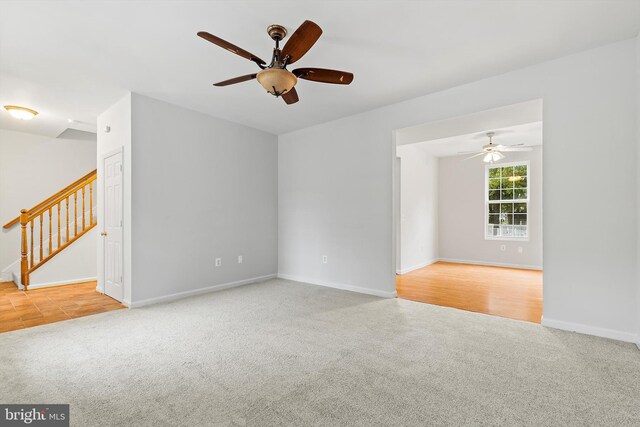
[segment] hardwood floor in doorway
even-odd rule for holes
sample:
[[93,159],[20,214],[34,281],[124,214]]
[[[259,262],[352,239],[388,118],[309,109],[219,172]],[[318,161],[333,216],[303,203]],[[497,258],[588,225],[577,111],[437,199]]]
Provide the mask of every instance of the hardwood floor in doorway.
[[396,275],[396,290],[399,298],[422,302],[531,322],[540,323],[542,314],[542,271],[440,262],[428,266],[403,275]]
[[121,303],[107,296],[96,291],[96,281],[82,283],[49,287],[30,290],[26,292],[19,290],[13,282],[0,282],[0,332],[4,332],[61,321],[118,309],[125,308]]

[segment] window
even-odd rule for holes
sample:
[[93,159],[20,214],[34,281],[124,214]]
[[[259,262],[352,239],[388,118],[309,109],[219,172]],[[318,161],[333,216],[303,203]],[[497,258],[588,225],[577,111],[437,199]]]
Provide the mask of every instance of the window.
[[485,194],[486,206],[486,229],[485,238],[490,239],[528,239],[529,170],[529,162],[514,163],[497,165],[487,165],[486,170]]

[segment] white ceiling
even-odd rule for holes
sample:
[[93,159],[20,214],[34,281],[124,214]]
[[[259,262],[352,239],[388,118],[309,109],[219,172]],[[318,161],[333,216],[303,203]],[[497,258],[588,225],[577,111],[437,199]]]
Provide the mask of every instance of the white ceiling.
[[[70,126],[68,118],[95,125],[96,116],[129,90],[277,134],[342,117],[637,35],[640,24],[640,1],[465,1],[265,1],[261,2],[117,1],[5,1],[0,3],[0,104],[19,104],[41,111],[39,117],[24,124],[0,113],[0,127],[55,136]],[[273,46],[265,30],[270,23],[283,24],[292,32],[305,19],[314,20],[325,32],[313,49],[294,66],[326,67],[354,72],[354,83],[347,87],[299,81],[300,103],[289,106],[265,93],[255,81],[222,88],[212,87],[213,82],[257,71],[256,65],[196,37],[198,30],[209,31],[267,60]]]
[[488,129],[483,132],[476,132],[412,144],[437,157],[442,157],[455,156],[462,152],[477,151],[481,151],[483,146],[489,143],[486,133],[490,131],[494,132],[493,143],[497,145],[500,144],[508,146],[512,145],[523,144],[526,146],[538,146],[543,144],[542,122],[535,122],[496,129]]

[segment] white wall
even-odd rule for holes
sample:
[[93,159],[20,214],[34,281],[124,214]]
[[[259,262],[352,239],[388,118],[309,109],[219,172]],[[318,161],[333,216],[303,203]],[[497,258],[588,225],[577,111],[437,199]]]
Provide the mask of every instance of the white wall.
[[[86,132],[87,139],[62,139],[0,129],[0,225],[5,224],[19,215],[21,209],[29,209],[96,168],[96,138]],[[61,253],[35,272],[31,278],[32,286],[96,277],[96,266],[94,253],[80,255],[76,247],[75,254]],[[20,228],[19,224],[9,229],[2,229],[0,236],[0,271],[4,271],[0,280],[10,280],[11,271],[19,271],[20,247]],[[95,234],[89,233],[74,244],[92,248],[96,245]]]
[[[275,276],[277,269],[277,138],[273,135],[139,95],[133,93],[131,106],[132,144],[131,169],[133,186],[132,223],[133,276],[132,301],[134,306],[162,299],[172,295],[193,293],[211,287]],[[215,258],[222,258],[222,266],[214,267]],[[236,262],[240,254],[243,258],[243,264]]]
[[400,167],[401,172],[400,181],[400,230],[401,236],[400,265],[396,265],[396,270],[401,274],[423,267],[436,261],[438,256],[438,159],[428,153],[423,149],[414,145],[406,145],[397,147],[397,155],[401,158]]
[[[636,208],[638,211],[637,246],[637,266],[638,270],[637,275],[637,335],[636,342],[639,348],[640,346],[640,166],[638,166],[637,175],[637,194],[636,199],[637,203]],[[636,79],[637,85],[636,92],[637,96],[636,101],[636,113],[637,147],[636,145],[637,155],[636,159],[637,165],[640,165],[640,34],[636,39]]]
[[[467,156],[444,157],[439,159],[439,255],[442,260],[473,263],[542,269],[543,244],[542,227],[542,146],[536,146],[532,152],[510,152],[501,163],[524,161],[530,161],[529,178],[530,201],[528,215],[529,241],[485,240],[485,164],[480,157],[466,161]],[[501,245],[507,246],[505,251],[500,250]],[[522,253],[518,253],[518,247],[522,248]]]
[[[132,214],[131,210],[132,190],[131,172],[132,168],[131,111],[131,94],[128,94],[97,117],[97,125],[97,214],[99,231],[103,231],[102,225],[104,221],[103,162],[105,155],[111,153],[115,150],[122,150],[123,154],[123,256],[123,274],[124,302],[130,305],[131,298],[132,276]],[[104,291],[104,244],[102,238],[97,242],[98,276],[98,289]],[[104,130],[107,126],[111,129],[108,133]]]
[[[636,339],[637,273],[636,147],[639,139],[636,130],[636,40],[628,40],[349,117],[279,136],[279,274],[319,283],[347,286],[378,294],[393,295],[394,289],[392,198],[393,130],[539,98],[544,100],[544,256],[544,324],[627,340]],[[593,196],[603,194],[617,203],[613,211],[607,203],[594,203]],[[603,159],[601,149],[604,140],[616,159]],[[613,187],[603,176],[617,176]],[[322,265],[321,254],[327,254],[329,262]],[[554,185],[561,181],[573,192]],[[607,227],[596,226],[604,220]]]
[[30,275],[30,289],[45,286],[49,286],[59,284],[68,284],[96,280],[97,272],[97,254],[95,249],[99,238],[98,228],[94,227],[84,235]]

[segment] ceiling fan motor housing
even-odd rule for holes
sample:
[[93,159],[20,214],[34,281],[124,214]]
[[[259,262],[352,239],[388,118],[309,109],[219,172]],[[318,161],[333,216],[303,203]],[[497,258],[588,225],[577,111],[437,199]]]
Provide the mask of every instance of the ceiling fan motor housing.
[[270,37],[275,41],[280,41],[286,37],[287,33],[287,31],[285,27],[280,25],[275,24],[268,26],[267,31]]

